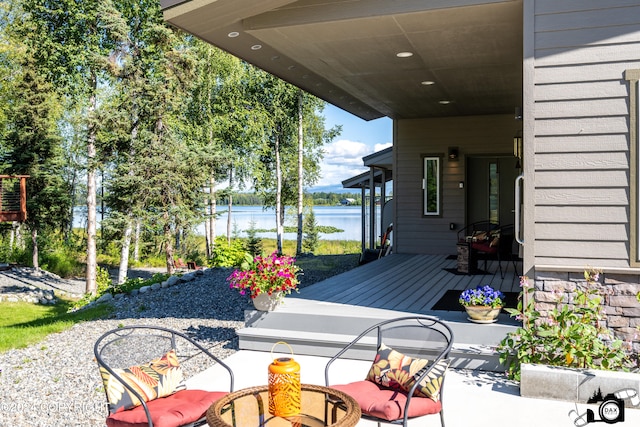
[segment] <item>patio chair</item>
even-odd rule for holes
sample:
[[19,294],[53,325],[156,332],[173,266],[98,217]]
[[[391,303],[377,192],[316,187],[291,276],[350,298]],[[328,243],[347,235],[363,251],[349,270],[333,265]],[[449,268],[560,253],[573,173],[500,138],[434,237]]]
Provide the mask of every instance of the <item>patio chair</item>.
[[513,224],[498,227],[488,232],[485,239],[471,242],[471,250],[474,251],[474,255],[477,260],[484,260],[484,269],[487,270],[487,260],[496,260],[498,263],[498,268],[503,279],[504,279],[504,272],[502,268],[503,261],[507,262],[506,270],[510,261],[513,265],[517,276],[516,258],[518,257],[514,255],[513,248],[515,237]]
[[194,270],[192,271],[198,270],[202,270],[203,268],[202,266],[198,266],[196,262],[194,261],[189,261],[188,260],[187,265],[188,270]]
[[457,234],[458,242],[466,242],[478,238],[482,239],[490,232],[499,228],[500,224],[496,222],[489,220],[484,220],[472,223],[466,226],[459,230]]
[[[336,354],[327,364],[325,370],[325,384],[353,396],[361,408],[363,418],[383,423],[400,424],[406,427],[409,420],[415,418],[439,413],[441,426],[445,427],[442,403],[444,379],[449,363],[448,357],[453,341],[453,333],[447,325],[433,317],[427,316],[411,316],[382,321],[368,328]],[[364,350],[371,355],[372,364],[368,373],[363,372],[362,380],[345,384],[331,384],[330,373],[339,371],[330,369],[339,358],[362,358]]]
[[[233,374],[230,368],[205,348],[181,332],[165,328],[147,325],[142,326],[127,326],[108,331],[97,340],[94,346],[94,352],[103,382],[108,403],[108,416],[105,423],[109,427],[162,427],[195,426],[206,424],[206,412],[213,402],[233,390]],[[223,367],[229,373],[229,391],[206,391],[186,388],[185,379],[215,363]]]

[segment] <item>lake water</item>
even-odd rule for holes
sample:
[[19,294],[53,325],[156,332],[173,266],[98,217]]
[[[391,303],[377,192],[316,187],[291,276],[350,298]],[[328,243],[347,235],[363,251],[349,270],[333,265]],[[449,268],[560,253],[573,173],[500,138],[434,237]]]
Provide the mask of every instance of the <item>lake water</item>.
[[[321,239],[336,240],[352,240],[361,241],[361,206],[317,206],[313,208],[317,225],[334,227],[343,230],[342,232],[326,234],[320,233]],[[232,210],[232,232],[235,227],[241,237],[246,237],[245,231],[250,228],[251,222],[255,221],[255,229],[275,229],[275,209],[264,210],[261,206],[234,206]],[[227,217],[227,209],[219,207],[220,215],[216,222],[216,235],[226,235]],[[285,226],[297,226],[296,218],[286,217]],[[257,233],[257,236],[265,238],[275,238],[277,234],[273,233]],[[284,240],[296,240],[296,233],[284,233]],[[204,235],[204,225],[197,230]]]
[[[313,208],[317,225],[330,226],[343,230],[342,232],[326,234],[320,233],[321,239],[334,240],[361,240],[361,206],[317,206]],[[246,237],[246,230],[250,228],[250,224],[254,220],[256,229],[275,229],[275,209],[264,210],[262,206],[234,206],[232,210],[232,231],[236,228],[240,237]],[[218,210],[219,216],[216,222],[216,235],[226,235],[227,219],[227,211],[226,206],[219,206]],[[74,212],[74,227],[81,228],[86,227],[86,207],[75,207]],[[296,219],[287,217],[284,225],[291,226],[297,226]],[[257,233],[257,236],[265,238],[275,238],[277,234],[273,233]],[[296,240],[296,233],[284,233],[284,240]],[[197,227],[198,234],[204,235],[204,223]],[[100,220],[100,213],[98,213],[98,223]]]

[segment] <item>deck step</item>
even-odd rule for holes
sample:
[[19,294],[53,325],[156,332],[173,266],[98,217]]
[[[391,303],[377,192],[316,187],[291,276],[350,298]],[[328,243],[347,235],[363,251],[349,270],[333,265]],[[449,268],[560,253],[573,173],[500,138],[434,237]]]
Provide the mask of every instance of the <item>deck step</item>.
[[[332,356],[347,343],[368,327],[382,320],[412,314],[393,311],[333,304],[322,304],[320,309],[310,313],[306,305],[298,300],[269,313],[247,310],[245,314],[247,327],[238,332],[240,350],[271,351],[275,342],[284,341],[291,345],[296,354],[323,356]],[[429,313],[445,321],[454,332],[454,345],[451,353],[452,367],[493,371],[505,370],[499,363],[495,347],[508,332],[515,330],[516,326],[507,316],[502,314],[498,322],[493,324],[478,324],[470,323],[463,312],[435,312]],[[370,342],[349,357],[359,359],[369,360],[376,343]]]

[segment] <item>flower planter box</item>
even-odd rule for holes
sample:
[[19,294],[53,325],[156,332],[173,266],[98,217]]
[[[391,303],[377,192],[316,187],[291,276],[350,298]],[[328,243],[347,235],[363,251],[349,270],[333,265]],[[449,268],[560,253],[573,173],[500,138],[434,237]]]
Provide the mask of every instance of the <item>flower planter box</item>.
[[[604,395],[626,389],[633,389],[640,395],[640,374],[635,373],[588,369],[575,369],[543,365],[523,364],[521,373],[520,392],[521,396],[526,397],[560,400],[581,403],[586,403],[599,390]],[[631,406],[628,401],[624,401],[626,406]]]

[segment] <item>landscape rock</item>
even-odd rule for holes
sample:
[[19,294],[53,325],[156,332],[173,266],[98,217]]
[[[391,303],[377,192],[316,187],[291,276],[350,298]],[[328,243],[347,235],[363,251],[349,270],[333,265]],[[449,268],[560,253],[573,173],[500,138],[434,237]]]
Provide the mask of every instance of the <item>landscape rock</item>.
[[[244,327],[244,311],[252,307],[249,298],[229,288],[226,279],[233,269],[214,268],[193,275],[194,279],[176,286],[150,291],[150,286],[145,292],[133,291],[128,295],[119,294],[105,304],[113,305],[113,313],[106,319],[80,322],[64,332],[52,334],[39,343],[20,349],[10,350],[0,355],[0,401],[7,410],[0,411],[0,426],[74,426],[87,427],[104,426],[107,413],[104,387],[93,355],[93,346],[98,337],[109,330],[126,325],[151,324],[179,330],[196,339],[214,354],[222,358],[227,357],[238,349],[237,330]],[[301,287],[354,267],[350,262],[348,267],[339,265],[329,271],[306,272]],[[84,281],[63,284],[55,282],[55,287],[73,293],[81,293],[85,285]],[[95,306],[95,301],[87,306]]]

